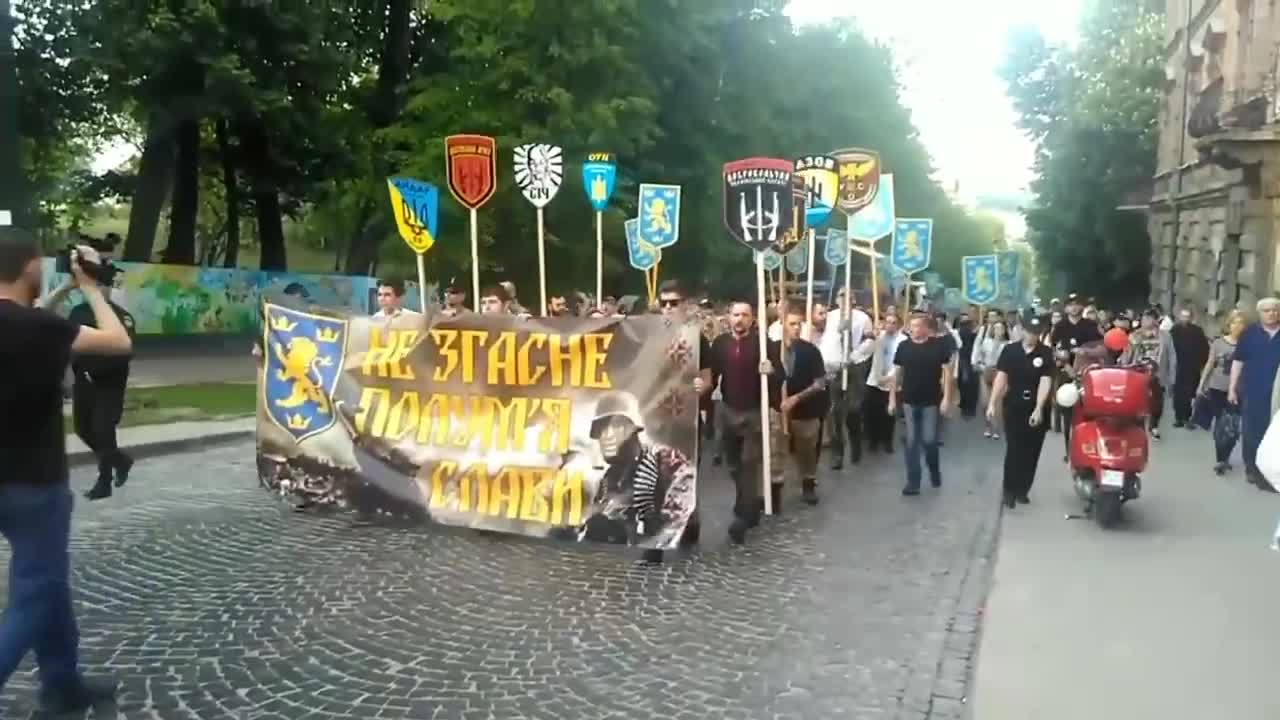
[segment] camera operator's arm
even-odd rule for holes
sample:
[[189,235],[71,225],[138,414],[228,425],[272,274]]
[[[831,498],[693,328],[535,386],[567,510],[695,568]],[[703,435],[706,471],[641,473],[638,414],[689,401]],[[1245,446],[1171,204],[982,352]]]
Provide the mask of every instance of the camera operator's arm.
[[94,355],[125,355],[132,351],[132,342],[125,327],[107,301],[98,283],[86,273],[79,263],[80,258],[91,264],[101,263],[101,259],[95,250],[86,246],[81,246],[72,254],[71,271],[75,282],[92,310],[97,328],[82,326],[71,346],[75,353]]
[[71,282],[66,282],[49,295],[36,301],[36,307],[51,309],[58,307],[76,286]]

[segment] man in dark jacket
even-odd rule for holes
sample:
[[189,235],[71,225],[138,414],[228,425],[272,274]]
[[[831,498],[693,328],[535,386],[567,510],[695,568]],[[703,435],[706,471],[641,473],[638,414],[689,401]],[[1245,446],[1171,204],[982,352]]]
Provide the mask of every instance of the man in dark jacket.
[[1185,427],[1191,415],[1192,404],[1201,374],[1208,358],[1209,342],[1205,333],[1201,327],[1193,322],[1192,310],[1185,308],[1179,312],[1175,326],[1170,330],[1176,357],[1176,372],[1173,391],[1174,427]]

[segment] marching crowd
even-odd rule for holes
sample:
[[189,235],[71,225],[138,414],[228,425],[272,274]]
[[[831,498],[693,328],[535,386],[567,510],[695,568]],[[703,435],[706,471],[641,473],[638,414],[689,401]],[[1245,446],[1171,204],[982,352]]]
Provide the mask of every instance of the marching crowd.
[[[1174,428],[1211,430],[1214,473],[1225,476],[1234,469],[1229,457],[1240,442],[1247,481],[1264,491],[1273,490],[1255,464],[1258,447],[1280,400],[1280,384],[1274,383],[1280,363],[1280,301],[1270,298],[1258,302],[1256,322],[1239,310],[1224,315],[1220,332],[1206,333],[1188,308],[1171,315],[1160,306],[1112,311],[1074,295],[1021,311],[972,307],[954,317],[920,308],[904,312],[889,304],[877,318],[839,290],[832,304],[785,300],[773,303],[762,324],[751,301],[733,301],[716,308],[707,299],[696,303],[675,280],[660,285],[655,304],[606,298],[596,305],[579,293],[550,293],[547,315],[600,317],[659,312],[680,322],[701,322],[701,368],[694,390],[699,394],[710,462],[727,466],[737,488],[730,533],[733,542],[742,542],[764,513],[762,424],[770,427],[770,503],[775,513],[783,511],[783,488],[790,477],[807,504],[818,504],[818,467],[824,452],[833,473],[863,461],[864,453],[892,455],[901,447],[905,468],[904,497],[920,495],[925,474],[934,489],[944,482],[940,454],[949,418],[984,419],[984,438],[1006,441],[1003,502],[1009,509],[1028,502],[1044,438],[1051,431],[1064,436],[1064,461],[1071,437],[1070,410],[1055,403],[1055,392],[1087,362],[1146,364],[1151,374],[1147,428],[1153,440],[1160,440],[1165,406],[1172,403]],[[510,282],[484,288],[479,305],[482,312],[527,314]],[[388,281],[379,291],[380,313],[399,313],[403,284]],[[466,289],[452,281],[445,286],[444,314],[464,312]],[[766,419],[760,413],[760,374],[768,379],[770,410]],[[767,337],[767,356],[761,359],[756,332],[763,323]]]

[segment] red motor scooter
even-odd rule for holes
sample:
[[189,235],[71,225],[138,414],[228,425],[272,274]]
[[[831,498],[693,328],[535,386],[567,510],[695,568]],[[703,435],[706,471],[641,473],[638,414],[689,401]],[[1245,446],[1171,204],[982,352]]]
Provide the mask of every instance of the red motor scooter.
[[1069,462],[1076,492],[1085,503],[1085,514],[1091,514],[1101,528],[1110,528],[1119,521],[1123,503],[1139,497],[1141,492],[1141,476],[1148,463],[1149,449],[1146,421],[1149,413],[1150,369],[1147,365],[1106,367],[1094,365],[1086,368],[1078,376],[1079,397],[1073,409]]

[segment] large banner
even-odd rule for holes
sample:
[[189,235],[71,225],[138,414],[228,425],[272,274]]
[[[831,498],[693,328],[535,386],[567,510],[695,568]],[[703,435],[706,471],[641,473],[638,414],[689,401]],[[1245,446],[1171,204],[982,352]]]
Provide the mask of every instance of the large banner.
[[471,314],[449,319],[405,315],[389,320],[335,311],[267,304],[258,415],[259,472],[267,487],[314,502],[480,529],[562,539],[625,543],[648,548],[674,548],[683,533],[696,504],[697,400],[693,390],[698,364],[698,326],[675,326],[658,316],[613,319],[537,318]]

